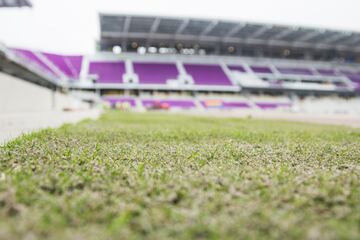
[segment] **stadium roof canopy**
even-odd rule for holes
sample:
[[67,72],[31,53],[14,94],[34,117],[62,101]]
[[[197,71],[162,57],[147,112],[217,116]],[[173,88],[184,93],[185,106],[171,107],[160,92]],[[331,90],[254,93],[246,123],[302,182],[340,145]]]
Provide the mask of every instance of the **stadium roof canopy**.
[[29,0],[0,0],[0,7],[32,7],[32,5]]
[[299,48],[356,52],[360,52],[360,33],[292,26],[263,24],[255,23],[202,19],[182,18],[128,15],[122,15],[100,14],[101,35],[100,50],[111,50],[114,45],[121,45],[125,51],[129,51],[128,46],[135,42],[135,47],[144,45],[149,46],[163,46],[174,45],[181,43],[184,47],[188,45],[219,49],[221,54],[222,46],[256,46],[274,47]]

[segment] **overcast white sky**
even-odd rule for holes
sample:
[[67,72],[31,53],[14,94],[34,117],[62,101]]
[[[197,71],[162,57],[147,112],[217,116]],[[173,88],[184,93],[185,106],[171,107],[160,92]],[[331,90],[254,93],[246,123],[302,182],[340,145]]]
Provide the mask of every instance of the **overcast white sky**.
[[217,18],[222,19],[252,21],[257,22],[327,28],[342,30],[360,31],[360,0],[31,0],[35,8],[29,9],[0,9],[0,41],[10,46],[24,47],[61,53],[91,53],[95,51],[95,42],[99,37],[99,24],[98,13],[116,13],[139,14],[169,16]]

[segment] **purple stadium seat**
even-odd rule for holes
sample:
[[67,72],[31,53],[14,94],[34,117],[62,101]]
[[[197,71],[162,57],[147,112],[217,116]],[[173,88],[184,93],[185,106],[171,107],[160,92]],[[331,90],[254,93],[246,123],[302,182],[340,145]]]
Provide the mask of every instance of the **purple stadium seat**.
[[270,81],[269,82],[270,86],[273,87],[278,88],[282,88],[283,86],[283,80],[279,79],[275,79]]
[[245,73],[246,71],[244,67],[240,65],[228,65],[228,68],[232,71],[236,71]]
[[338,75],[334,69],[316,69],[319,74],[323,76],[338,76]]
[[177,108],[186,109],[195,108],[196,106],[193,100],[186,100],[181,99],[177,100],[142,100],[142,103],[144,107],[149,108],[153,107],[156,103],[161,103],[161,104],[165,103],[166,104],[171,108]]
[[123,83],[123,76],[125,72],[125,66],[124,62],[91,62],[89,68],[89,74],[96,75],[98,76],[97,83],[113,83],[111,84],[118,83]]
[[360,75],[356,74],[352,74],[354,75],[349,75],[347,76],[351,81],[356,82],[360,82]]
[[215,99],[210,99],[206,100],[202,100],[201,103],[203,107],[208,108],[213,108],[220,109],[218,108],[225,109],[245,109],[250,108],[250,105],[248,103],[241,101],[230,101]]
[[80,74],[83,56],[65,56],[54,54],[47,53],[43,53],[44,56],[51,62],[62,72],[63,72],[66,77],[73,79],[78,79]]
[[301,75],[313,75],[313,73],[310,69],[304,68],[297,68],[281,67],[277,67],[277,69],[280,73],[284,74]]
[[355,75],[351,75],[347,77],[353,82],[355,86],[355,90],[359,92],[360,92],[360,74],[353,74]]
[[347,76],[357,75],[356,72],[355,72],[348,70],[340,70],[340,73]]
[[35,65],[38,69],[43,71],[48,74],[58,77],[58,75],[45,63],[37,56],[32,51],[23,49],[18,49],[14,48],[12,49],[11,49],[15,54],[16,55],[26,61],[33,65]]
[[259,102],[255,104],[260,108],[264,110],[274,109],[281,108],[285,108],[283,107],[287,108],[292,106],[291,105],[290,103],[273,103],[263,102]]
[[104,100],[108,102],[111,106],[115,106],[118,103],[129,103],[131,107],[136,107],[136,103],[135,99],[127,97],[105,97]]
[[255,73],[264,74],[271,74],[273,73],[270,67],[264,66],[250,66],[251,70]]
[[355,91],[360,92],[360,82],[355,84],[356,86],[355,87]]
[[139,79],[139,83],[144,84],[166,84],[167,80],[172,79],[177,79],[179,74],[176,64],[172,63],[137,63],[133,62],[134,72],[138,75]]
[[212,65],[192,64],[184,64],[184,67],[188,74],[192,76],[195,84],[198,85],[216,85],[231,86],[232,84],[222,69],[219,65]]
[[241,109],[250,108],[250,105],[249,104],[245,102],[229,101],[224,101],[223,103],[223,107],[226,108],[239,108]]

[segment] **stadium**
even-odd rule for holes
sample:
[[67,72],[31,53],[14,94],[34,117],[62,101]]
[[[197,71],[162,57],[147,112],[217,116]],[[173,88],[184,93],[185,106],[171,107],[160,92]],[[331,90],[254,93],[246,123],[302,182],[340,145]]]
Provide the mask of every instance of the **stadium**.
[[[265,25],[217,20],[189,19],[141,16],[113,15],[100,14],[101,35],[99,45],[100,51],[94,55],[82,56],[68,56],[22,49],[17,49],[2,47],[3,56],[20,65],[34,68],[29,75],[36,70],[42,77],[36,79],[40,84],[51,87],[91,93],[108,102],[112,106],[124,104],[137,109],[147,109],[157,105],[170,109],[249,109],[304,108],[304,111],[312,111],[312,108],[319,108],[323,111],[349,111],[359,113],[358,99],[360,86],[360,70],[357,65],[360,50],[356,43],[360,42],[360,35],[357,33],[284,26]],[[335,101],[330,97],[338,97]]]
[[[7,239],[244,239],[358,239],[360,235],[360,38],[360,32],[354,31],[209,18],[99,12],[98,17],[99,33],[95,53],[67,54],[0,43],[0,154],[0,238]],[[5,1],[0,1],[0,7],[8,8],[33,7],[30,1]]]

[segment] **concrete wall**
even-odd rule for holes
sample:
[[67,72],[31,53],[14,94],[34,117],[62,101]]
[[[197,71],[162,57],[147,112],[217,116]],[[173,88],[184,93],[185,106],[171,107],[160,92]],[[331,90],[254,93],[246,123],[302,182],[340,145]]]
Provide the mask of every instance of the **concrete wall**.
[[30,83],[18,78],[0,72],[0,114],[9,113],[32,112],[44,112],[57,110],[61,110],[65,108],[74,109],[81,109],[88,108],[88,105],[69,95],[67,95],[57,92],[55,93],[49,89]]

